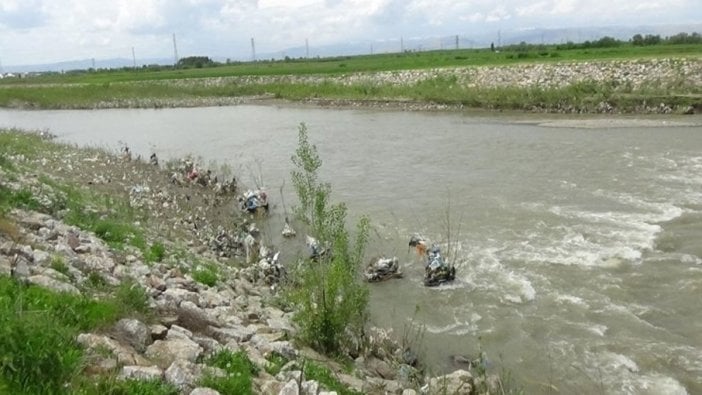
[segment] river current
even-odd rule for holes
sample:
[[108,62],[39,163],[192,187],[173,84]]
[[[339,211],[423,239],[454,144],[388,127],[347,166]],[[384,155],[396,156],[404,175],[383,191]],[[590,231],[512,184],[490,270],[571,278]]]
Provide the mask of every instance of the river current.
[[[470,113],[422,113],[265,106],[238,106],[209,108],[145,110],[44,111],[0,110],[0,127],[47,129],[63,141],[117,151],[123,143],[145,158],[155,151],[162,161],[191,154],[209,166],[226,164],[245,184],[266,186],[274,206],[268,228],[275,233],[294,200],[289,174],[300,122],[305,122],[323,160],[322,178],[331,182],[336,199],[346,202],[353,218],[366,213],[374,224],[368,255],[397,255],[406,277],[371,286],[372,322],[415,340],[436,373],[455,368],[452,356],[487,354],[489,368],[506,368],[527,393],[668,394],[702,394],[702,139],[702,117],[574,117]],[[423,264],[407,247],[409,236],[417,231],[449,252],[457,267],[457,281],[448,286],[429,288],[422,287]],[[299,240],[273,240],[286,251],[304,243]]]

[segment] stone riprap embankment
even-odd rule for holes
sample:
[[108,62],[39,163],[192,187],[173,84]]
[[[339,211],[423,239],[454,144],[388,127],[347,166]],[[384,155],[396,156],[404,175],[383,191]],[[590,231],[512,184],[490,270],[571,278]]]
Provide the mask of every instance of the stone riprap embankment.
[[650,87],[674,87],[685,86],[702,88],[702,59],[667,59],[604,61],[561,63],[521,64],[498,66],[479,66],[436,68],[333,75],[238,76],[196,79],[168,80],[161,83],[188,86],[218,87],[233,84],[245,85],[254,84],[279,84],[283,83],[316,85],[326,83],[334,83],[344,85],[364,84],[377,85],[411,85],[438,78],[455,78],[457,84],[477,88],[518,87],[524,88],[529,87],[558,88],[588,81],[626,86],[635,89]]
[[[559,98],[550,104],[538,101],[533,103],[525,102],[517,109],[536,112],[582,113],[692,113],[698,110],[702,89],[702,61],[698,58],[593,61],[585,62],[530,63],[496,66],[471,66],[324,75],[242,76],[196,79],[171,80],[159,82],[188,88],[201,87],[296,84],[319,86],[323,84],[336,84],[352,89],[356,87],[415,87],[425,82],[440,81],[449,89],[485,91],[505,89],[514,89],[555,91],[581,85],[581,93],[577,89],[565,94],[555,94]],[[454,98],[442,103],[398,97],[370,97],[363,99],[339,99],[322,96],[304,99],[305,103],[327,106],[398,108],[411,111],[460,109],[465,107]],[[497,103],[482,103],[479,98],[470,102],[489,109],[503,108]],[[600,95],[594,103],[588,102],[587,96]],[[677,100],[682,96],[697,99],[691,100]],[[256,99],[266,99],[265,95]]]
[[[23,100],[12,98],[5,105],[20,108],[153,108],[223,106],[253,103],[259,104],[278,103],[288,99],[295,103],[334,107],[364,107],[398,109],[413,111],[432,110],[459,110],[465,107],[495,110],[512,110],[536,112],[579,113],[668,113],[690,114],[702,110],[702,58],[692,56],[688,58],[662,58],[631,60],[570,61],[414,69],[389,71],[323,74],[273,75],[253,75],[116,82],[106,85],[106,89],[95,90],[91,84],[27,84],[23,89],[68,90],[61,97],[85,97],[76,101],[58,98],[46,102],[38,90]],[[110,86],[129,87],[113,96]]]
[[[282,394],[330,395],[337,393],[305,375],[303,360],[312,360],[331,368],[336,379],[348,388],[368,394],[464,393],[479,380],[463,369],[439,378],[418,378],[418,370],[409,365],[397,341],[383,329],[369,328],[363,348],[358,350],[352,374],[346,373],[333,361],[293,342],[297,330],[292,318],[294,311],[275,304],[277,289],[266,282],[255,263],[242,263],[244,252],[238,236],[253,221],[262,222],[266,219],[237,215],[236,198],[196,183],[187,184],[174,179],[171,173],[138,160],[128,160],[102,151],[71,149],[44,153],[34,160],[18,154],[4,158],[26,172],[7,172],[0,166],[0,186],[15,191],[31,191],[41,209],[54,207],[66,197],[62,189],[42,180],[46,176],[54,182],[125,198],[132,209],[143,209],[150,215],[142,225],[150,242],[165,245],[165,257],[157,262],[149,261],[140,249],[130,246],[114,249],[93,232],[64,222],[65,208],[55,215],[15,208],[0,219],[12,221],[17,230],[12,232],[0,231],[0,276],[11,276],[19,281],[65,293],[91,295],[96,283],[106,287],[133,284],[144,290],[150,312],[149,318],[125,317],[108,328],[78,334],[76,338],[90,359],[89,374],[115,375],[121,379],[162,380],[176,387],[183,394],[219,394],[214,389],[202,387],[203,376],[219,377],[227,373],[202,361],[220,350],[243,351],[259,369],[251,390],[258,394]],[[289,361],[276,375],[265,372],[272,354],[281,356]],[[216,280],[208,284],[197,278],[197,272],[205,269],[216,273]],[[230,247],[223,249],[222,234],[231,235]],[[225,216],[228,223],[216,223]]]
[[523,64],[504,66],[482,66],[388,72],[350,76],[341,82],[346,83],[357,82],[403,84],[409,85],[436,78],[456,78],[456,84],[475,88],[519,87],[524,88],[538,87],[547,88],[560,88],[584,82],[609,83],[637,89],[646,87],[689,86],[702,87],[702,61],[681,59],[661,59],[660,60],[557,63]]

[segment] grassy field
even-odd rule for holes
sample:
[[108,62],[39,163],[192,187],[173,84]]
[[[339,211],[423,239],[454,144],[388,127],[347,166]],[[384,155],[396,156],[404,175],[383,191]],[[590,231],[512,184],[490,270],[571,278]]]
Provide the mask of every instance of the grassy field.
[[685,44],[679,45],[635,46],[629,45],[607,48],[569,49],[557,49],[555,45],[551,45],[520,49],[516,48],[494,52],[487,49],[468,49],[397,53],[336,57],[315,59],[294,59],[287,61],[264,61],[229,64],[215,67],[152,71],[148,69],[124,70],[109,70],[94,72],[55,74],[36,77],[29,80],[13,79],[0,80],[0,85],[21,85],[41,83],[75,83],[98,84],[135,81],[148,81],[170,79],[204,78],[235,76],[288,75],[336,74],[434,68],[439,67],[481,66],[572,61],[612,60],[617,59],[643,59],[667,57],[702,57],[702,44]]
[[565,87],[467,87],[450,78],[439,77],[414,84],[402,84],[380,81],[372,83],[365,81],[339,82],[339,78],[360,73],[368,73],[447,68],[499,67],[515,67],[537,64],[545,65],[599,61],[670,59],[692,59],[698,61],[702,56],[702,44],[637,46],[623,44],[617,47],[560,49],[555,46],[514,46],[495,52],[488,49],[472,49],[398,53],[315,59],[291,59],[284,61],[264,61],[232,64],[201,68],[153,70],[149,69],[84,71],[0,80],[0,106],[15,108],[93,108],[116,107],[167,107],[229,104],[225,100],[261,95],[290,100],[411,101],[493,109],[514,109],[518,110],[576,108],[578,112],[592,112],[592,105],[605,101],[621,108],[623,112],[637,112],[636,108],[653,99],[681,107],[699,107],[702,101],[698,87],[681,84],[673,89],[669,86],[650,86],[643,89],[614,89],[606,84],[588,83]]

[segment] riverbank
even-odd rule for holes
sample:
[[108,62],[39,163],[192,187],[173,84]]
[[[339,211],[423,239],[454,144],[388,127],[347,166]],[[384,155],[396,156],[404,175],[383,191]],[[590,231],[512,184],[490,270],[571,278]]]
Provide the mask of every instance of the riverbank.
[[[265,218],[245,216],[239,209],[238,194],[220,190],[215,184],[190,183],[179,177],[180,161],[157,165],[130,156],[52,143],[48,137],[16,131],[1,131],[0,136],[0,276],[2,346],[9,356],[0,363],[0,388],[13,392],[56,393],[56,387],[67,393],[92,394],[123,390],[128,393],[241,394],[251,393],[274,394],[434,393],[463,393],[468,388],[487,388],[485,370],[470,373],[471,360],[465,359],[466,369],[438,378],[427,378],[407,356],[408,344],[383,329],[369,328],[366,340],[353,358],[330,359],[297,342],[291,308],[280,303],[277,284],[265,272],[264,265],[247,262],[245,240],[253,224],[265,230]],[[32,343],[31,350],[20,345]]]
[[108,108],[151,108],[234,105],[254,102],[263,103],[280,100],[317,105],[321,107],[351,107],[388,108],[416,111],[483,109],[494,111],[511,110],[531,112],[579,114],[586,113],[631,114],[691,114],[702,110],[702,60],[697,57],[675,58],[529,63],[481,66],[464,66],[406,70],[327,74],[279,75],[247,75],[119,82],[61,84],[51,83],[33,83],[29,78],[24,84],[0,85],[0,105],[11,108],[77,109]]

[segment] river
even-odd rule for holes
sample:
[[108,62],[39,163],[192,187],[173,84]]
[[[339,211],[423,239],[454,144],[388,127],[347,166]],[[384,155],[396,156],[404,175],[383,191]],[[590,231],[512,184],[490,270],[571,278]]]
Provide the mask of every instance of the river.
[[[146,158],[153,151],[163,160],[191,155],[229,166],[245,183],[264,185],[273,199],[273,231],[293,202],[289,173],[297,139],[297,124],[305,122],[324,162],[321,176],[332,183],[335,198],[347,203],[353,217],[367,213],[374,225],[369,254],[398,255],[406,278],[371,285],[372,321],[414,339],[436,372],[453,368],[452,355],[477,355],[484,350],[490,369],[506,368],[527,393],[669,394],[702,394],[702,117],[574,117],[477,113],[426,113],[249,105],[228,107],[146,110],[44,111],[0,110],[0,126],[48,129],[63,141],[118,150],[123,143]],[[449,240],[458,278],[450,287],[426,288],[421,285],[423,265],[406,247],[410,235],[417,231],[448,250]]]

